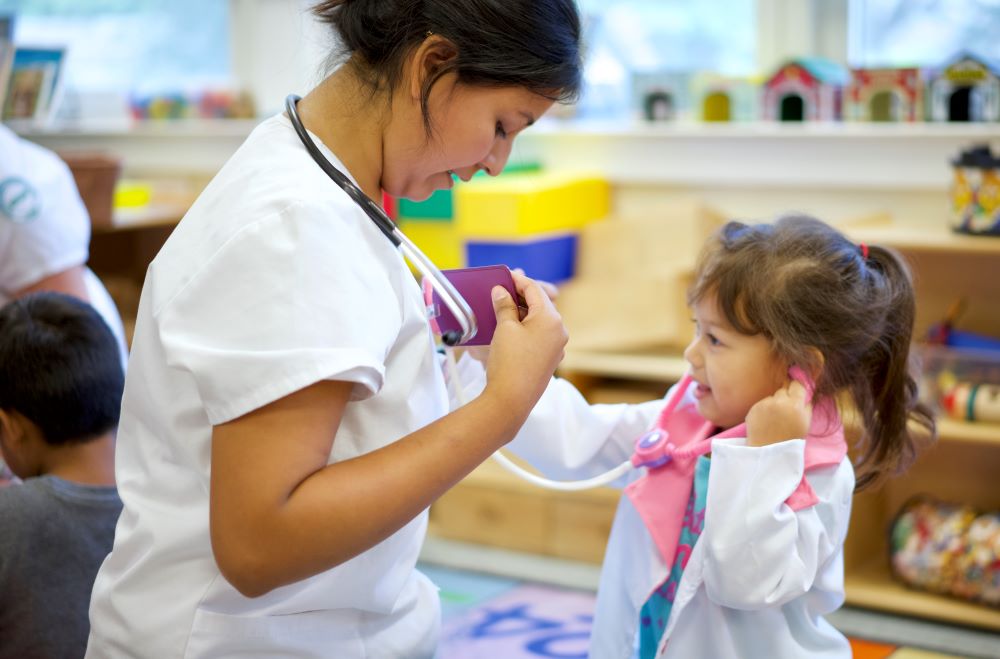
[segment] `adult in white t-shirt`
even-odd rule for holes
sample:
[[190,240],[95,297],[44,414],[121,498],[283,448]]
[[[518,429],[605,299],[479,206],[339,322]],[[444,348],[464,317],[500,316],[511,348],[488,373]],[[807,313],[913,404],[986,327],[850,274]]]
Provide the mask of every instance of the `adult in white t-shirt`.
[[[498,319],[483,394],[451,413],[420,289],[399,252],[363,211],[316,164],[282,114],[260,124],[185,215],[149,268],[141,297],[119,429],[115,476],[124,505],[113,549],[97,576],[91,607],[90,657],[432,657],[440,625],[437,591],[415,568],[431,502],[513,437],[546,386],[562,353],[567,333],[539,284],[519,275],[515,282],[530,308],[523,321],[506,292],[494,301]],[[572,0],[521,0],[499,3],[426,0],[417,12],[405,2],[326,2],[314,11],[337,31],[351,57],[297,105],[303,122],[325,157],[374,200],[383,194],[419,199],[483,170],[497,175],[509,156],[512,139],[559,98],[575,93],[580,82],[579,21]],[[496,31],[499,16],[515,23]]]
[[89,302],[99,311],[119,341],[123,363],[126,357],[125,338],[121,318],[107,291],[96,276],[87,266],[91,226],[88,214],[66,163],[49,150],[17,136],[7,127],[0,124],[0,306],[18,297],[34,291],[51,290],[70,294]]
[[[118,340],[123,369],[127,360],[125,334],[120,316],[108,292],[94,273],[85,265],[89,255],[90,219],[68,167],[55,153],[22,138],[0,123],[0,308],[13,299],[36,291],[49,290],[69,294],[87,301],[99,312]],[[0,455],[0,486],[14,479]]]

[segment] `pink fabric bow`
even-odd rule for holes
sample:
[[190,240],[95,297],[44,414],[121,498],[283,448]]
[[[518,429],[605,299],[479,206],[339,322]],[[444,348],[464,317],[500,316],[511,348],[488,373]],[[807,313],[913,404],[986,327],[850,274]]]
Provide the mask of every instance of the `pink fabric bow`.
[[[663,451],[668,459],[662,464],[649,468],[646,474],[626,487],[625,492],[642,518],[667,566],[673,565],[685,509],[693,485],[694,467],[698,457],[710,452],[712,440],[747,436],[745,423],[711,436],[713,425],[699,415],[692,399],[680,404],[693,382],[688,374],[678,385],[674,395],[659,416],[655,429],[668,434]],[[810,429],[806,442],[804,461],[806,472],[814,468],[839,464],[847,453],[842,423],[832,399],[825,399],[813,407]],[[787,505],[797,511],[815,504],[819,500],[804,476],[799,484],[786,500]],[[806,374],[794,366],[789,374],[807,388],[807,401],[812,399],[813,384]],[[638,448],[632,462],[638,464],[650,458]]]

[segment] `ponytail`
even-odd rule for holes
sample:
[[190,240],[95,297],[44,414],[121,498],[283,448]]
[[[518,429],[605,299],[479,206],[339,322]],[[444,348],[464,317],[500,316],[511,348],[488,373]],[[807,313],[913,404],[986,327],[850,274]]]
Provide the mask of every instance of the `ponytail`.
[[915,313],[915,302],[910,272],[902,259],[892,250],[872,245],[865,260],[871,287],[870,305],[876,316],[882,316],[880,335],[863,355],[859,367],[864,377],[854,378],[850,389],[864,428],[856,462],[857,476],[856,489],[860,491],[880,481],[886,476],[899,473],[911,465],[917,453],[918,441],[914,431],[933,439],[937,433],[931,408],[919,401],[917,380],[914,375],[917,365],[910,352]]

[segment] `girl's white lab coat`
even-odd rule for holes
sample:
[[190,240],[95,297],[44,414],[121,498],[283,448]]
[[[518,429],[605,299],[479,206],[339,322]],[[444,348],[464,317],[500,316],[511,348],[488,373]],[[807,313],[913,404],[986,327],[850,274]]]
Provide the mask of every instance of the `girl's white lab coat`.
[[[821,617],[843,604],[843,541],[847,532],[854,482],[853,470],[847,458],[839,466],[809,471],[808,480],[820,502],[795,513],[784,502],[803,479],[804,440],[794,440],[758,448],[745,446],[745,438],[713,442],[704,529],[694,547],[682,577],[658,656],[682,659],[743,657],[753,659],[850,658],[849,641]],[[589,478],[629,459],[636,439],[652,426],[665,401],[654,401],[638,405],[589,405],[569,383],[555,378],[509,448],[551,477],[559,479]],[[632,656],[641,605],[669,573],[629,498],[621,497],[602,568],[590,650],[592,659],[627,659]],[[482,369],[468,357],[460,362],[461,379],[470,398],[483,386]],[[637,469],[624,478],[621,487],[642,474]]]
[[88,657],[223,658],[238,657],[411,659],[433,656],[440,625],[437,590],[414,568],[426,528],[426,511],[378,545],[333,569],[252,599],[242,596],[220,574],[210,547],[208,505],[211,429],[322,379],[348,380],[355,384],[329,457],[331,463],[370,452],[428,424],[448,411],[448,401],[419,288],[397,250],[364,214],[312,161],[285,117],[277,116],[262,123],[208,186],[150,266],[141,299],[118,436],[115,473],[124,507],[112,551],[97,575],[92,602]]

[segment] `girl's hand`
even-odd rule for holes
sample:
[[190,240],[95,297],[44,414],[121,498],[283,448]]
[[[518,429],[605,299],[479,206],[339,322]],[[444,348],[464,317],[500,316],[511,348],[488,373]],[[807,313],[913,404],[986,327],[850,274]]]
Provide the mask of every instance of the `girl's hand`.
[[812,406],[806,402],[806,388],[796,380],[789,383],[770,396],[753,405],[746,417],[747,431],[747,442],[749,446],[764,446],[792,439],[806,438],[811,422]]
[[541,395],[562,358],[568,336],[561,319],[552,302],[539,283],[515,271],[513,276],[516,289],[527,305],[527,313],[521,318],[516,304],[507,291],[498,286],[493,290],[497,324],[486,365],[487,375],[487,392],[500,396],[503,405],[510,407],[512,413],[528,413]]

